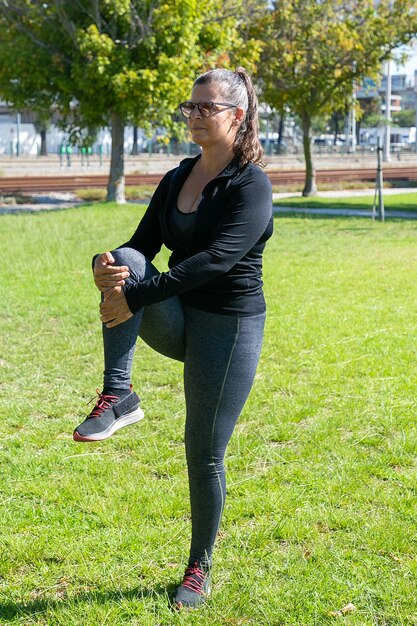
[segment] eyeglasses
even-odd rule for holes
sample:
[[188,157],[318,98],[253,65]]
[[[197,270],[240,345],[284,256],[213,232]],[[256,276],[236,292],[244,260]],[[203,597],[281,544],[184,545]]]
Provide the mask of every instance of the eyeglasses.
[[191,101],[187,101],[182,103],[178,107],[185,118],[190,118],[196,107],[197,108],[202,117],[208,118],[221,111],[217,108],[222,106],[225,110],[228,109],[237,108],[238,105],[230,104],[232,103],[214,102],[210,101],[194,103]]

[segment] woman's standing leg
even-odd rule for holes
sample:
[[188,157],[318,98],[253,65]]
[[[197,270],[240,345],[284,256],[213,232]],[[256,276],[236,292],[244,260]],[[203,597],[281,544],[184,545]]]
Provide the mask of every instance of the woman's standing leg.
[[[144,416],[139,406],[139,398],[131,388],[131,372],[137,339],[140,335],[150,346],[162,354],[178,360],[184,360],[184,319],[183,308],[179,298],[172,298],[145,308],[134,315],[127,321],[112,328],[102,325],[104,353],[104,372],[103,389],[93,410],[84,422],[75,429],[73,438],[77,441],[99,441],[109,437],[120,428],[136,422]],[[130,248],[121,248],[112,252],[116,264],[129,266],[130,276],[125,282],[137,282],[145,280],[158,273],[155,267],[140,253]]]
[[226,487],[224,460],[225,451],[237,421],[253,384],[262,344],[265,314],[249,317],[239,317],[206,313],[186,306],[185,310],[186,330],[186,346],[184,376],[187,415],[185,441],[189,477],[192,525],[192,535],[188,570],[176,594],[175,603],[181,606],[194,606],[204,601],[204,595],[208,590],[213,548],[225,503]]

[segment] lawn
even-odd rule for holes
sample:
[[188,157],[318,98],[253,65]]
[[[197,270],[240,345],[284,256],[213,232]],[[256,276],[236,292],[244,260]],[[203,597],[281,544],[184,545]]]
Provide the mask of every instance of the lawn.
[[[168,626],[196,624],[200,626],[328,626],[416,626],[417,524],[417,390],[416,293],[417,271],[417,221],[373,223],[360,220],[279,218],[265,258],[265,282],[269,313],[264,348],[255,385],[228,450],[228,499],[215,557],[213,593],[206,607],[194,613],[173,613],[169,606],[168,595],[181,578],[188,549],[189,525],[187,481],[183,445],[184,406],[180,365],[138,345],[133,381],[141,396],[146,419],[100,444],[75,444],[71,430],[91,408],[87,403],[100,383],[102,369],[98,315],[98,293],[92,285],[90,263],[92,254],[120,243],[133,231],[143,207],[101,204],[72,210],[0,217],[0,241],[3,260],[0,267],[1,401],[0,624],[56,626]],[[157,260],[164,267],[166,254]]]
[[[275,206],[299,208],[320,208],[355,209],[368,210],[371,212],[374,201],[374,195],[356,196],[336,198],[326,197],[302,197],[300,195],[274,201]],[[390,195],[384,194],[384,205],[386,211],[407,211],[417,212],[417,193],[414,192],[410,193],[403,193]]]

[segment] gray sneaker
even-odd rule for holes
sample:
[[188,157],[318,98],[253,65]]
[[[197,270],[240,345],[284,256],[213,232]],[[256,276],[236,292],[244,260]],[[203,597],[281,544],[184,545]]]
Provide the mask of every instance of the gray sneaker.
[[140,406],[140,400],[136,393],[132,392],[120,401],[118,396],[100,393],[97,389],[98,399],[93,410],[88,416],[75,430],[73,434],[73,439],[78,442],[101,441],[110,437],[119,429],[132,424],[140,420],[145,416]]
[[188,609],[194,609],[199,607],[204,604],[211,591],[211,569],[205,569],[197,562],[186,569],[182,583],[176,590],[173,600],[173,604],[174,608],[179,609],[187,608]]

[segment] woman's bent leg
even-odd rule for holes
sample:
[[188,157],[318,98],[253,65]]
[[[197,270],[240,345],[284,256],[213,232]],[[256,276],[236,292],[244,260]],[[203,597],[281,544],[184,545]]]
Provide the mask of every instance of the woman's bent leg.
[[[226,490],[224,459],[226,448],[253,383],[261,349],[265,315],[241,318],[207,313],[186,307],[186,350],[184,374],[186,405],[186,449],[189,478],[192,522],[192,534],[189,565],[199,564],[204,572],[210,568],[213,548],[224,506]],[[187,587],[187,573],[183,583],[177,592],[175,603],[190,605],[201,603],[201,597]]]
[[[165,355],[178,360],[183,360],[184,350],[184,317],[182,305],[179,298],[170,298],[169,300],[149,306],[135,314],[129,320],[110,329],[103,324],[102,328],[104,349],[104,388],[110,388],[129,389],[131,382],[131,372],[136,343],[138,335],[155,350]],[[130,248],[121,248],[112,252],[116,265],[125,265],[129,267],[130,276],[125,282],[139,282],[150,278],[158,273],[155,267],[139,252]]]
[[[132,424],[143,417],[143,412],[139,406],[139,398],[131,388],[131,372],[137,337],[143,333],[143,339],[152,347],[163,354],[179,360],[183,360],[184,348],[184,315],[182,305],[178,298],[172,298],[166,301],[140,311],[123,323],[111,328],[102,325],[104,352],[104,380],[103,389],[93,410],[84,422],[75,429],[73,437],[77,441],[99,441],[109,437],[120,428]],[[158,273],[155,267],[140,253],[130,248],[121,248],[112,252],[116,265],[127,265],[131,274],[127,281],[136,282],[147,279]]]

